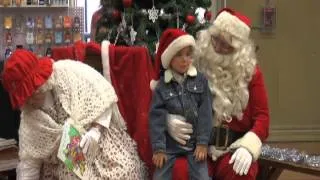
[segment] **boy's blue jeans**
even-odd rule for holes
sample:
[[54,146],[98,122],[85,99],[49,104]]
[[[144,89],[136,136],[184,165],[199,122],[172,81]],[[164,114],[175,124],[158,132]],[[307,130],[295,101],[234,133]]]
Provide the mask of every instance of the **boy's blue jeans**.
[[[209,180],[208,170],[207,165],[207,160],[200,161],[196,161],[194,154],[193,156],[194,151],[191,151],[184,153],[181,155],[186,155],[188,163],[189,169],[189,180]],[[176,159],[181,154],[173,153],[166,153],[167,157],[167,161],[161,169],[157,168],[156,169],[153,176],[153,180],[171,180],[172,178],[172,169]]]

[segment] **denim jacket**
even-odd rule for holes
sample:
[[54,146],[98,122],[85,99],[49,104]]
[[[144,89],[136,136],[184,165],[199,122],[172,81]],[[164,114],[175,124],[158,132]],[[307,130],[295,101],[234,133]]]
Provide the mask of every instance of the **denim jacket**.
[[185,146],[189,149],[194,149],[197,144],[202,144],[207,145],[210,137],[212,126],[212,97],[209,89],[207,80],[204,75],[196,71],[196,69],[192,66],[195,72],[191,76],[188,72],[188,75],[185,79],[182,84],[180,84],[174,80],[162,78],[161,76],[160,81],[154,91],[149,116],[149,122],[151,141],[153,152],[163,151],[164,152],[173,151],[182,146],[169,135],[167,131],[167,118],[168,114],[174,114],[184,116],[187,122],[193,125],[193,133]]

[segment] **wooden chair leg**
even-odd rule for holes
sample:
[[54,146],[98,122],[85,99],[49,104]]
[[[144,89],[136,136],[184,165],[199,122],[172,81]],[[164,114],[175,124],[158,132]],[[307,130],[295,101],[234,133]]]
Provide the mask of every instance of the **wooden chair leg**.
[[16,170],[14,169],[15,170],[11,170],[3,172],[0,173],[0,180],[16,180]]
[[277,180],[278,178],[281,174],[283,170],[284,169],[278,168],[274,168],[269,166],[265,166],[261,165],[263,166],[259,166],[259,172],[257,176],[257,180]]
[[284,169],[278,168],[271,168],[269,172],[268,179],[269,180],[277,180],[278,178],[281,174],[283,170]]

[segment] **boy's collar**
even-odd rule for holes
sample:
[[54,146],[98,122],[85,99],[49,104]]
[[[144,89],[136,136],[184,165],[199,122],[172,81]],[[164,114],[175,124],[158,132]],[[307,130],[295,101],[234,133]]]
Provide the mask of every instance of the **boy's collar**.
[[[165,83],[167,83],[171,82],[171,81],[173,78],[172,70],[170,68],[166,70],[164,74],[164,79]],[[187,72],[187,75],[192,77],[197,76],[197,72],[196,68],[192,65],[191,64]]]

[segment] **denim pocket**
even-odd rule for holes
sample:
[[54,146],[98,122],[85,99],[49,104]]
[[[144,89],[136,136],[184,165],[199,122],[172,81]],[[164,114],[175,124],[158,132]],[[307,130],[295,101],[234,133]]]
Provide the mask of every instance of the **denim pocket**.
[[200,83],[202,82],[191,82],[187,84],[187,90],[192,93],[203,93],[204,89],[203,84]]
[[164,100],[167,101],[171,99],[175,98],[179,95],[177,93],[170,89],[171,90],[167,90],[161,91],[161,94]]
[[166,106],[166,109],[170,111],[168,112],[177,113],[180,106],[181,109],[180,101],[179,100],[179,96],[176,92],[171,89],[169,90],[165,90],[161,92],[162,96]]

